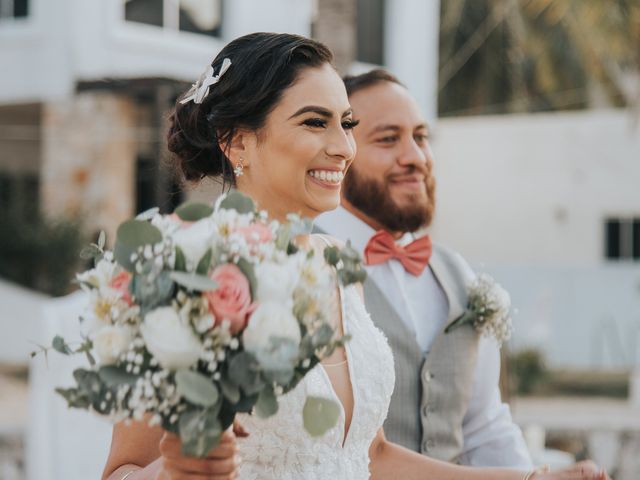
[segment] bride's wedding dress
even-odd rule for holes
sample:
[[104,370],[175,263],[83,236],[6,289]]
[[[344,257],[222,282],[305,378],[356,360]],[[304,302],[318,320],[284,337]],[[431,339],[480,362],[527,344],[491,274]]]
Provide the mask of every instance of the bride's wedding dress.
[[[240,415],[239,420],[250,434],[247,438],[238,440],[242,460],[239,479],[244,480],[321,480],[364,480],[369,478],[369,447],[385,419],[394,385],[394,373],[392,353],[384,335],[373,324],[355,286],[339,289],[344,332],[352,336],[346,347],[354,404],[352,419],[345,439],[345,415],[340,402],[323,367],[319,365],[309,372],[296,388],[280,398],[278,413],[266,420],[247,415]],[[332,399],[341,406],[341,413],[337,425],[320,438],[313,438],[304,430],[302,411],[307,395],[320,396]]]

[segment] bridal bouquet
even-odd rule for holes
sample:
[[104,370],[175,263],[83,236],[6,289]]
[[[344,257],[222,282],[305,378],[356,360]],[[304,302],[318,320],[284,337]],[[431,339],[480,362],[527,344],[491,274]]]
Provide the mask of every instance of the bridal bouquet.
[[[365,279],[358,253],[349,247],[326,247],[323,256],[298,249],[292,239],[311,230],[311,222],[292,215],[287,223],[270,222],[265,212],[258,212],[250,199],[236,192],[223,197],[214,209],[204,204],[185,204],[166,217],[152,210],[119,225],[114,251],[104,251],[105,236],[83,251],[84,257],[93,257],[96,267],[78,275],[76,279],[89,296],[89,307],[81,319],[83,342],[74,348],[58,335],[51,346],[63,354],[86,354],[88,366],[74,371],[75,386],[56,389],[72,407],[90,410],[114,420],[141,419],[175,433],[181,438],[185,454],[202,457],[218,442],[221,432],[230,426],[237,412],[252,412],[265,418],[278,411],[278,396],[294,388],[309,370],[348,338],[338,336],[327,320],[327,307],[334,302],[335,275],[344,286]],[[321,435],[336,423],[339,409],[331,400],[309,396],[304,409],[304,425],[311,435]]]

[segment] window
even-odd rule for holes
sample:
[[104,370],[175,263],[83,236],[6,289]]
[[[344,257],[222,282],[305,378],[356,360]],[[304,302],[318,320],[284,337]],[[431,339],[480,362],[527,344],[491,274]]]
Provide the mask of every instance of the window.
[[636,260],[640,259],[640,217],[632,218],[608,218],[605,222],[605,255],[607,259],[615,260],[620,259],[632,259]]
[[11,18],[22,18],[27,17],[29,8],[28,9],[29,0],[0,0],[0,19]]
[[384,65],[384,29],[385,7],[385,0],[357,0],[357,60],[361,62],[379,65]]
[[0,212],[7,212],[13,214],[21,218],[28,219],[33,218],[39,214],[39,190],[40,184],[38,176],[34,174],[23,173],[19,174],[7,172],[0,172]]
[[125,19],[128,21],[156,26],[169,29],[213,36],[220,36],[222,15],[222,0],[124,0],[125,10]]
[[184,201],[184,193],[179,182],[175,178],[172,172],[168,171],[163,165],[158,163],[153,157],[139,156],[136,163],[136,212],[140,213],[156,206],[160,208],[161,213],[167,213],[171,212]]

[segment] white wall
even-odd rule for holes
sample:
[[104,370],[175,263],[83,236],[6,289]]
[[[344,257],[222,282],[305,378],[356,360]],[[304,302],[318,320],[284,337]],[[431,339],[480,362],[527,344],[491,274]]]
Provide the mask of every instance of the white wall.
[[495,265],[595,266],[604,262],[604,217],[609,216],[640,215],[640,129],[633,127],[633,120],[628,112],[596,110],[570,113],[492,116],[439,120],[433,136],[438,184],[438,208],[433,230],[437,238],[461,252],[472,261]]
[[30,353],[38,349],[37,343],[41,340],[40,333],[43,304],[49,300],[48,296],[19,286],[0,278],[0,327],[3,332],[0,336],[0,363],[19,365],[26,365],[30,360]]
[[384,49],[385,67],[395,74],[409,89],[429,122],[433,124],[437,116],[438,49],[439,44],[440,0],[394,0],[386,3],[385,30],[385,44]]
[[25,21],[1,21],[0,26],[0,63],[3,73],[0,77],[0,103],[14,103],[55,100],[73,95],[77,81],[90,81],[105,78],[122,78],[161,77],[189,81],[196,79],[227,40],[251,31],[285,31],[304,34],[309,34],[312,11],[312,0],[271,0],[265,3],[246,0],[226,1],[223,16],[223,28],[224,40],[124,21],[122,0],[32,0],[32,14]]

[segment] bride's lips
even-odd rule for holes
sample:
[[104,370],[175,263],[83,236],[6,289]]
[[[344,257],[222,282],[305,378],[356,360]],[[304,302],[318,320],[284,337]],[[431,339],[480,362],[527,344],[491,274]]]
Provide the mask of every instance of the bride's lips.
[[307,175],[312,182],[327,189],[339,189],[344,178],[343,170],[333,168],[329,168],[325,169],[313,169],[308,171]]

